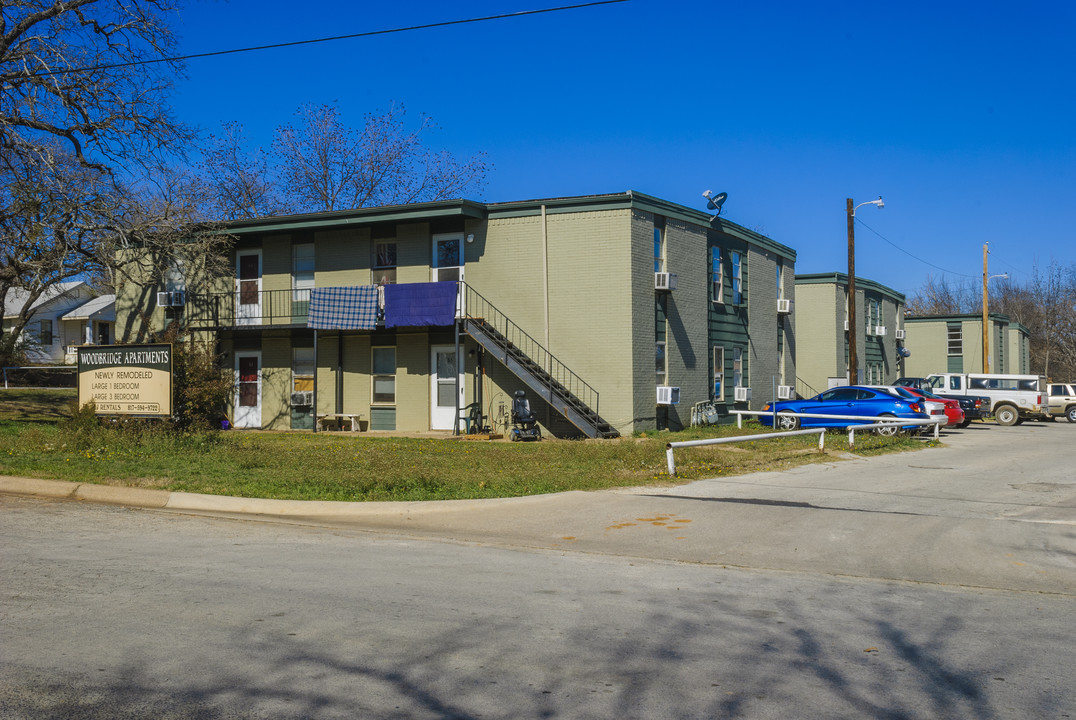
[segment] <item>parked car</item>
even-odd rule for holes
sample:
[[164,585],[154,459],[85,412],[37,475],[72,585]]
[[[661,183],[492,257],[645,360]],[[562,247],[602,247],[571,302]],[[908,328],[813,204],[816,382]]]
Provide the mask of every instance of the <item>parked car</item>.
[[962,395],[950,394],[934,389],[926,379],[921,377],[903,377],[897,379],[895,384],[899,386],[928,390],[941,398],[956,400],[965,414],[965,422],[969,423],[974,420],[986,420],[990,415],[991,402],[989,397],[974,395]]
[[971,421],[966,419],[964,411],[957,400],[944,398],[934,394],[927,390],[909,387],[902,387],[901,389],[920,397],[928,401],[938,401],[944,403],[944,413],[947,419],[947,426],[962,428],[967,426]]
[[1048,384],[1049,410],[1046,417],[1052,421],[1059,417],[1064,417],[1071,423],[1076,423],[1076,384],[1066,383],[1052,383]]
[[[825,391],[811,398],[767,403],[763,408],[764,415],[759,415],[759,420],[763,425],[772,426],[776,414],[776,428],[783,430],[794,430],[801,427],[828,427],[843,428],[850,425],[875,423],[879,417],[913,420],[929,419],[921,403],[898,394],[893,390],[863,386],[838,386]],[[895,424],[891,427],[880,428],[875,431],[882,435],[893,436],[903,429],[920,430],[920,425],[903,426]],[[798,417],[789,413],[803,413],[819,415],[854,416],[863,420],[823,417]]]

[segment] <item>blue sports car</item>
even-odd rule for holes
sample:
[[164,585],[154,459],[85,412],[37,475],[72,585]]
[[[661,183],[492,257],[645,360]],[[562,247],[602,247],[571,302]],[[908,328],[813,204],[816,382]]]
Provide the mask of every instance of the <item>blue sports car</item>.
[[[761,409],[768,414],[757,416],[762,425],[771,426],[775,412],[777,430],[794,430],[800,427],[845,427],[849,425],[874,423],[876,417],[888,417],[919,420],[929,419],[921,404],[884,389],[859,386],[839,386],[827,390],[812,398],[768,403]],[[787,413],[800,413],[845,416],[863,416],[863,421],[821,417],[797,417]],[[896,435],[903,427],[894,424],[891,428],[879,428],[878,433],[884,435]],[[910,429],[919,429],[920,426],[906,426]]]

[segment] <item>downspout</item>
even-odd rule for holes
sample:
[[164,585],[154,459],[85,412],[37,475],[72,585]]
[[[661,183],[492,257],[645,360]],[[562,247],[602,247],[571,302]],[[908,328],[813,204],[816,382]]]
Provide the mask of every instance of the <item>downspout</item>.
[[[548,230],[546,205],[542,203],[541,208],[542,240],[543,275],[544,319],[544,344],[547,354],[551,356],[550,337],[550,305],[548,263]],[[551,419],[550,414],[550,404],[546,404],[545,422],[546,428],[550,426]],[[551,365],[546,370],[551,373],[552,369]]]

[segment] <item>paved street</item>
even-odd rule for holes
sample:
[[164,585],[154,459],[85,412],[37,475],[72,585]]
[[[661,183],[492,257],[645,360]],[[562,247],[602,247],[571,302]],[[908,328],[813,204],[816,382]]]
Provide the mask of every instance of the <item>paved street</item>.
[[336,505],[254,505],[273,517],[202,507],[191,497],[171,497],[163,510],[0,495],[0,659],[0,718],[331,718],[708,717],[1059,718],[1076,715],[1071,628],[1076,615],[1073,479],[1071,425],[1026,424],[1015,428],[974,427],[949,438],[947,448],[663,488],[470,503],[363,506],[348,512]]

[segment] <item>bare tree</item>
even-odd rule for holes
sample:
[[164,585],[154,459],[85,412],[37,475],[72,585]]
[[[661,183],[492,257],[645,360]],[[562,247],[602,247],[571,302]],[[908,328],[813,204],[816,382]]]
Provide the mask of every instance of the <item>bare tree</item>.
[[481,154],[462,161],[446,151],[429,149],[424,139],[437,128],[428,116],[421,116],[416,126],[409,126],[403,106],[393,106],[387,112],[367,114],[361,128],[346,126],[336,105],[305,105],[296,112],[296,122],[278,126],[270,151],[245,148],[238,124],[226,122],[221,135],[215,137],[202,165],[205,181],[220,199],[215,210],[221,218],[254,217],[275,212],[314,212],[454,198],[483,187],[488,166]]
[[967,286],[952,287],[945,278],[937,279],[933,275],[928,275],[926,282],[906,303],[907,314],[916,316],[959,314],[973,312],[977,307],[981,309],[981,298],[976,298],[974,291]]
[[197,187],[166,167],[163,157],[180,153],[193,134],[173,118],[166,102],[173,78],[182,68],[168,59],[175,41],[164,18],[173,8],[167,0],[4,0],[0,5],[0,276],[0,316],[10,288],[20,288],[27,300],[11,331],[0,330],[0,354],[10,351],[33,302],[55,283],[72,278],[98,278],[112,284],[133,264],[142,264],[182,254],[213,262],[226,241],[221,235],[199,232]]

